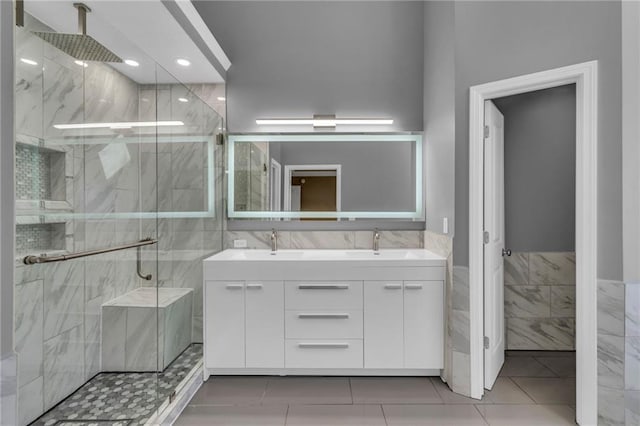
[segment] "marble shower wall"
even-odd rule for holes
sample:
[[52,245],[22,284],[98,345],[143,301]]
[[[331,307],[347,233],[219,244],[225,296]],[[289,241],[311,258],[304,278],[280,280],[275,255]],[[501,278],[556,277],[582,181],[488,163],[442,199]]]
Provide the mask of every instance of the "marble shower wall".
[[[626,425],[640,425],[640,282],[628,282],[624,287],[625,314],[624,321],[624,407]],[[613,308],[620,308],[619,298],[617,298],[618,303]],[[615,312],[616,318],[620,317],[619,310]],[[611,314],[614,314],[613,309],[610,310]],[[620,398],[615,401],[620,403]],[[616,328],[619,332],[620,327]]]
[[506,341],[506,350],[575,350],[575,252],[514,252],[512,256],[504,257],[504,290]]

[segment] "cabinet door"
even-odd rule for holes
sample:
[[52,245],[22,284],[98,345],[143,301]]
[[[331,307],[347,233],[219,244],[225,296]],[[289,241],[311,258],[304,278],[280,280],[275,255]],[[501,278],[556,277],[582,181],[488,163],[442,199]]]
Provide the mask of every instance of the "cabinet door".
[[443,351],[444,333],[443,326],[443,308],[444,302],[442,281],[404,281],[404,368],[410,368],[439,369],[443,368],[444,358]]
[[245,292],[246,322],[246,368],[284,368],[284,284],[280,281],[266,281],[264,282],[247,282]]
[[205,304],[206,322],[205,326],[206,364],[207,368],[245,368],[245,315],[244,292],[244,282],[238,281],[206,281]]
[[403,368],[403,286],[401,281],[366,281],[364,285],[364,368]]

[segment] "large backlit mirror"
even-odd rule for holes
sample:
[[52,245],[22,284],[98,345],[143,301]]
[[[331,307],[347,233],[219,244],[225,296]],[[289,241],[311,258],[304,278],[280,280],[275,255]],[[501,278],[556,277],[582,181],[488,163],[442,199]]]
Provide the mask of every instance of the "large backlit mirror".
[[246,219],[310,220],[403,219],[417,221],[424,220],[422,189],[422,139],[419,134],[233,134],[228,136],[228,214],[229,218]]

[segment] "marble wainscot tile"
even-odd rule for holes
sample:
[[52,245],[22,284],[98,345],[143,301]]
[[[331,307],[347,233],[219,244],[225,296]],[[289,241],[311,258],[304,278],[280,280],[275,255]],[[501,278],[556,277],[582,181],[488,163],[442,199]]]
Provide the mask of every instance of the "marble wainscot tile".
[[525,285],[529,284],[529,253],[514,252],[511,256],[504,257],[504,283],[507,285]]
[[41,376],[18,388],[18,402],[17,406],[18,414],[17,418],[19,426],[23,426],[27,425],[39,417],[44,411],[44,399],[43,388],[44,384],[43,377]]
[[640,337],[625,337],[624,363],[625,379],[625,389],[630,390],[640,390]]
[[84,282],[85,270],[83,260],[74,260],[49,264],[51,274],[45,282],[44,289],[44,338],[49,339],[82,324],[83,318],[84,294]]
[[470,355],[461,353],[453,350],[452,357],[452,374],[451,389],[455,392],[466,396],[470,396]]
[[575,318],[575,286],[551,286],[551,317],[566,317]]
[[43,341],[44,332],[43,328],[44,310],[44,281],[40,280],[31,282],[15,285],[15,350],[18,356],[18,369],[19,387],[26,384],[43,375]]
[[424,234],[424,248],[444,257],[449,256],[452,252],[452,238],[447,235],[443,235],[433,231],[425,230],[423,236]]
[[506,322],[508,349],[515,350],[573,350],[575,347],[575,320],[570,318],[507,318]]
[[43,41],[24,28],[16,28],[15,39],[16,58],[24,58],[34,60],[38,65],[33,65],[18,60],[15,64],[15,79],[16,83],[15,96],[15,125],[16,133],[24,134],[39,138],[43,138],[43,66]]
[[44,345],[44,394],[45,410],[47,410],[65,398],[84,383],[84,351],[82,326],[78,326],[62,333],[46,341]]
[[[380,230],[380,240],[379,245],[381,249],[406,248],[424,248],[424,236],[423,231],[411,231],[389,230]],[[355,248],[360,249],[372,249],[373,245],[373,231],[355,231]]]
[[626,313],[625,332],[627,336],[640,337],[640,283],[628,283],[625,285],[626,299]]
[[531,318],[550,317],[551,287],[547,286],[514,286],[508,285],[504,287],[505,317],[510,318]]
[[453,350],[458,352],[467,354],[470,353],[469,323],[469,311],[454,310],[452,312],[452,319],[450,329]]
[[603,335],[598,335],[598,385],[615,389],[624,389],[625,353],[625,343],[623,337]]
[[625,426],[635,426],[640,425],[640,391],[625,391]]
[[[625,336],[625,285],[621,282],[614,281],[598,280],[597,307],[598,311],[597,315],[598,333],[606,334],[616,336]],[[627,322],[629,310],[627,305]]]
[[[271,231],[225,231],[224,236],[224,248],[226,249],[233,248],[234,244],[234,240],[246,240],[248,249],[270,249],[271,245],[270,235],[271,237]],[[279,248],[287,249],[291,247],[290,240],[290,232],[278,232],[278,244]]]
[[575,267],[575,253],[571,252],[543,252],[539,253],[529,253],[529,283],[532,285],[568,285],[575,284],[575,278],[576,274]]
[[621,426],[625,424],[625,404],[624,391],[622,390],[611,389],[600,386],[598,388],[598,425],[605,426]]
[[453,266],[453,278],[452,301],[452,309],[469,311],[469,271],[467,267]]
[[354,249],[354,232],[328,231],[295,231],[290,233],[290,248],[295,249]]

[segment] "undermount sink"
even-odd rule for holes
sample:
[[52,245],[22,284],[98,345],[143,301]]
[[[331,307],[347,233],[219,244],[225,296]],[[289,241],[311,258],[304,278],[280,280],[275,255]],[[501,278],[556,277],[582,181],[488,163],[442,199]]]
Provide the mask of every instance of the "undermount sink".
[[210,257],[204,260],[204,269],[220,279],[234,280],[239,279],[284,279],[285,274],[287,277],[298,276],[302,278],[330,279],[338,269],[344,274],[359,276],[363,268],[372,269],[377,269],[380,277],[384,276],[386,271],[390,267],[402,267],[409,268],[440,267],[444,269],[447,259],[424,249],[382,249],[376,253],[372,250],[353,249],[323,250],[317,249],[279,250],[273,253],[269,250],[259,249],[228,249]]

